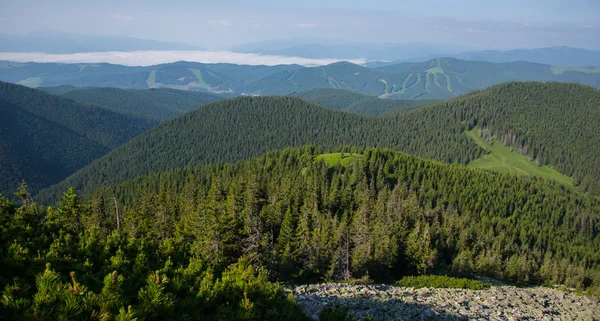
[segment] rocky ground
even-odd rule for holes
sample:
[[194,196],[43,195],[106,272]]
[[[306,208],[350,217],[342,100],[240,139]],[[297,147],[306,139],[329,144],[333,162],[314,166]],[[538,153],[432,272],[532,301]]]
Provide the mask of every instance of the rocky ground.
[[600,304],[597,298],[581,296],[558,290],[543,287],[521,288],[510,286],[494,286],[486,290],[439,289],[429,288],[418,289],[397,287],[385,285],[314,284],[298,286],[290,289],[306,314],[316,320],[320,311],[327,305],[336,304],[350,306],[350,313],[359,321],[369,316],[375,320],[543,320],[600,320]]

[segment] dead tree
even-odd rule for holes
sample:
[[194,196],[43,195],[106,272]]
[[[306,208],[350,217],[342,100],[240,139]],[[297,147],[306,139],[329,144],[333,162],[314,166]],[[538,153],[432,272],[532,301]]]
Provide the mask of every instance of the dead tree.
[[113,188],[108,179],[105,173],[101,171],[98,171],[98,173],[103,179],[106,186],[109,190],[112,195],[113,200],[116,214],[116,224],[117,230],[121,231],[120,217],[116,195]]

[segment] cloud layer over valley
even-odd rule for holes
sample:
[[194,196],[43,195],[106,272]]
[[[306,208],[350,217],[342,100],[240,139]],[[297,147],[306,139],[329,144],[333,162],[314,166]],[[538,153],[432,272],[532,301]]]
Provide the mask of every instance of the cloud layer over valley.
[[140,51],[124,52],[111,51],[107,52],[94,52],[67,54],[25,53],[0,52],[0,60],[20,62],[47,62],[70,63],[99,63],[103,62],[131,66],[144,66],[153,65],[178,61],[185,61],[207,63],[229,63],[249,65],[266,65],[297,64],[307,66],[325,65],[344,60],[359,64],[366,63],[361,59],[356,59],[350,60],[333,58],[329,59],[315,59],[296,57],[265,55],[240,53],[225,51]]

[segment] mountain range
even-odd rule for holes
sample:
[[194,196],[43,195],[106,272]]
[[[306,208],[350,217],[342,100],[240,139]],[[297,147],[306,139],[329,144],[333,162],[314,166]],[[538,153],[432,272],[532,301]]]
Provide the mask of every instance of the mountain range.
[[315,58],[364,59],[368,61],[381,60],[393,61],[398,60],[406,60],[430,55],[437,56],[441,54],[456,53],[466,50],[464,47],[450,45],[421,43],[417,42],[404,44],[384,43],[356,43],[317,39],[308,39],[298,38],[296,39],[266,41],[241,45],[230,48],[236,52],[300,57],[307,58]]
[[406,111],[402,109],[379,117],[367,117],[323,108],[297,98],[287,97],[243,97],[212,103],[164,123],[131,140],[102,157],[59,184],[39,193],[40,198],[49,200],[70,186],[88,194],[101,184],[95,173],[102,168],[116,183],[144,175],[197,164],[227,162],[254,157],[272,149],[313,144],[327,148],[343,145],[389,147],[419,156],[449,163],[467,164],[488,153],[464,132],[477,125],[482,131],[482,137],[500,141],[541,164],[549,165],[568,177],[573,177],[574,185],[586,191],[599,193],[598,150],[589,146],[600,144],[598,129],[594,124],[599,117],[600,91],[586,86],[572,84],[523,82],[502,84],[447,101]]
[[600,51],[564,46],[524,49],[496,50],[470,50],[464,47],[439,44],[415,43],[398,44],[388,43],[348,43],[315,39],[290,39],[292,40],[269,41],[253,43],[232,47],[232,51],[261,54],[291,56],[310,58],[366,59],[368,66],[379,66],[404,62],[420,62],[441,57],[450,57],[464,60],[494,62],[498,63],[522,61],[559,66],[581,67],[600,66]]
[[201,91],[231,96],[242,95],[282,95],[319,88],[334,88],[347,90],[371,96],[379,96],[383,98],[411,99],[446,99],[508,81],[549,81],[572,82],[600,88],[600,67],[563,67],[525,62],[495,63],[463,60],[451,58],[436,58],[425,62],[401,63],[371,68],[346,62],[341,62],[319,67],[306,67],[295,65],[257,66],[180,62],[144,67],[134,67],[106,64],[73,64],[0,62],[0,80],[26,85],[32,87],[66,85],[82,87],[111,87],[135,89],[154,88],[168,88]]
[[203,48],[197,46],[185,44],[119,36],[97,35],[93,35],[45,31],[43,32],[35,32],[23,35],[4,35],[0,34],[0,52],[39,52],[57,54],[64,54],[88,52],[119,51],[165,50],[203,50]]

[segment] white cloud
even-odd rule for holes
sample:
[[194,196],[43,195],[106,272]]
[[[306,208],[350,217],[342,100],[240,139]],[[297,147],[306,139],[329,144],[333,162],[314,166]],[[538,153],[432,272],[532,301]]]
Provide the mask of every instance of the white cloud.
[[[313,59],[297,57],[279,56],[240,53],[224,51],[134,51],[132,52],[97,52],[66,54],[22,53],[0,52],[0,60],[20,62],[47,62],[70,63],[99,63],[103,62],[131,66],[144,66],[181,61],[185,61],[207,63],[227,63],[251,65],[264,65],[297,64],[307,66],[325,65],[340,61],[342,59]],[[362,59],[355,60],[347,60],[353,63],[362,64],[366,61]]]
[[124,21],[136,21],[137,19],[136,17],[129,15],[114,14],[113,16],[112,14],[112,18],[113,20]]
[[207,20],[207,23],[210,25],[214,26],[227,27],[232,25],[232,21],[228,19],[219,19],[217,20]]
[[308,29],[313,28],[318,26],[319,25],[310,22],[307,22],[303,23],[299,23],[294,25],[294,27],[304,29]]

